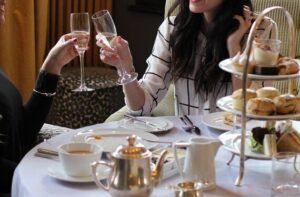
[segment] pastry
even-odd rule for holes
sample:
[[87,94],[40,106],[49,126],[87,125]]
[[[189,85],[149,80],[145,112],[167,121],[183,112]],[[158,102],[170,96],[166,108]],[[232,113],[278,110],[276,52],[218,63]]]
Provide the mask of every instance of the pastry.
[[277,143],[277,147],[278,151],[283,152],[300,152],[300,137],[298,132],[296,131],[292,131],[290,132],[285,132],[279,139]]
[[271,115],[275,114],[276,108],[275,104],[274,103],[271,99],[265,98],[253,98],[248,100],[246,108],[247,108],[247,113],[258,115]]
[[224,112],[223,115],[223,123],[231,126],[233,125],[233,114],[229,112]]
[[[232,97],[232,101],[233,109],[240,110],[241,112],[243,105],[243,100],[242,89],[237,89],[239,90],[234,91],[231,97]],[[255,91],[251,89],[246,89],[246,103],[249,99],[257,97],[257,95]]]
[[290,94],[284,94],[286,95],[281,95],[277,97],[273,100],[276,106],[276,112],[279,114],[289,114],[298,112],[300,103],[300,98]]
[[277,66],[278,73],[279,75],[283,75],[294,74],[299,72],[299,66],[296,60],[286,57],[281,57],[283,58],[279,58]]
[[[244,69],[244,67],[246,64],[247,59],[247,55],[244,53],[241,54],[239,51],[231,60],[232,64],[232,69],[235,71],[243,73]],[[253,73],[253,68],[254,64],[253,62],[253,58],[254,57],[250,56],[249,60],[248,71],[246,72],[251,73]]]
[[256,89],[257,97],[260,98],[267,98],[272,99],[280,95],[280,94],[279,90],[273,87],[265,87],[261,88],[257,90]]

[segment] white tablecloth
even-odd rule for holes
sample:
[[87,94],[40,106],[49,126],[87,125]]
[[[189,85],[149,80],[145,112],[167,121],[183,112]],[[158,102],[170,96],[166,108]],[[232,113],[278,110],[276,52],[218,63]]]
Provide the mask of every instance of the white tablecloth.
[[[38,147],[46,147],[50,144],[56,146],[70,141],[72,136],[79,131],[94,128],[118,128],[118,122],[99,124],[83,128],[59,135],[49,140],[38,145],[25,155],[14,174],[12,189],[12,197],[48,197],[52,196],[59,197],[70,196],[74,197],[105,196],[111,196],[107,192],[96,187],[95,183],[73,183],[60,181],[48,176],[47,171],[48,167],[58,162],[58,161],[37,157],[33,155]],[[243,181],[240,187],[235,186],[234,182],[238,174],[239,168],[239,157],[236,157],[230,165],[225,164],[231,157],[231,153],[221,147],[218,152],[215,159],[216,167],[216,177],[217,187],[214,191],[205,192],[203,196],[270,196],[270,183],[271,161],[267,160],[255,160],[251,159],[246,161],[245,168],[246,168]],[[185,132],[181,129],[182,124],[178,117],[163,117],[172,121],[175,125],[171,132],[165,135],[159,136],[162,141],[188,140],[192,135]],[[180,176],[176,175],[161,182],[154,190],[151,196],[174,196],[174,192],[167,187],[173,185],[181,181]],[[195,116],[191,119],[201,128],[204,135],[217,137],[223,131],[209,129],[201,123],[201,116]]]

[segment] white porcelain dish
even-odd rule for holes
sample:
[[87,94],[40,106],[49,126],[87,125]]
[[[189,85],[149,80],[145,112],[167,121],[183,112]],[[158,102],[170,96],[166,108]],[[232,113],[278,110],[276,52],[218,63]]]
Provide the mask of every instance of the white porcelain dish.
[[149,142],[145,140],[147,139],[153,141],[159,141],[159,138],[153,134],[148,132],[125,129],[121,128],[117,129],[110,129],[101,128],[97,129],[89,130],[79,132],[75,135],[73,136],[72,140],[76,142],[86,142],[87,137],[85,136],[94,136],[100,133],[101,139],[90,138],[88,139],[88,143],[92,143],[97,144],[103,147],[103,151],[106,152],[113,152],[120,145],[128,145],[128,143],[126,139],[128,135],[134,135],[138,136],[138,138],[137,142],[142,144],[148,149],[154,148],[158,144],[154,142]]
[[[59,163],[57,164],[55,164],[48,167],[47,172],[47,173],[49,176],[62,181],[77,183],[84,183],[93,182],[93,178],[92,176],[80,177],[75,177],[69,176],[65,173],[61,164]],[[102,168],[98,168],[98,171],[97,176],[99,179],[103,179],[108,177],[110,169],[111,168],[109,168],[105,166],[100,167]]]
[[[223,120],[224,115],[222,115],[226,112],[216,112],[214,113],[210,113],[203,116],[203,123],[207,126],[211,128],[218,129],[218,130],[231,131],[233,130],[233,126],[231,125],[225,124]],[[253,120],[249,120],[248,122],[247,120],[246,127],[247,129],[251,129],[254,127],[258,126],[262,126],[262,121]],[[241,126],[239,122],[236,127],[240,127]]]
[[[222,133],[219,137],[220,140],[226,149],[233,153],[234,153],[238,155],[240,154],[241,134],[239,133],[238,133],[229,131],[228,132]],[[263,154],[259,153],[252,152],[250,148],[250,132],[246,132],[245,151],[245,156],[248,158],[267,160],[272,158]]]

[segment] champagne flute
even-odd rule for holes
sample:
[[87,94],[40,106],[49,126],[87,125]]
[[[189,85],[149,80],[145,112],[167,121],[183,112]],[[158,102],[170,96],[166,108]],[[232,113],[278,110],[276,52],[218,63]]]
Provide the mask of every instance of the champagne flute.
[[[110,42],[114,39],[113,38],[117,36],[117,33],[115,25],[113,20],[108,10],[101,10],[97,12],[92,16],[92,19],[95,29],[97,33],[97,37],[102,39],[107,46],[113,47]],[[131,82],[137,78],[138,74],[135,72],[128,73],[123,67],[120,61],[120,65],[118,67],[119,80],[118,78],[117,83],[117,84],[121,85],[126,84]]]
[[70,18],[70,26],[72,35],[78,39],[77,43],[75,47],[79,55],[80,61],[80,71],[81,75],[80,80],[80,86],[77,88],[72,91],[78,92],[85,91],[93,91],[94,89],[87,87],[85,82],[84,75],[84,56],[85,52],[88,48],[88,44],[90,37],[90,31],[89,14],[87,13],[71,13]]

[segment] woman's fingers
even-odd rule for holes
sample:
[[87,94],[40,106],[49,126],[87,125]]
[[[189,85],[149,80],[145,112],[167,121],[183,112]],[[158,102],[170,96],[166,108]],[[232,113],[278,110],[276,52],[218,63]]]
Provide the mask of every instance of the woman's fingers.
[[234,19],[238,20],[240,25],[239,29],[244,30],[246,30],[246,32],[251,25],[252,24],[252,20],[248,12],[247,15],[245,12],[244,16],[236,15],[235,14]]
[[102,40],[99,40],[98,39],[97,44],[101,49],[107,50],[105,51],[115,52],[115,49],[108,45]]
[[67,41],[73,38],[74,37],[72,33],[67,33],[69,34],[65,34],[63,37],[64,41]]
[[243,14],[245,18],[246,19],[251,21],[256,18],[256,16],[252,10],[251,12],[251,10],[248,6],[244,6]]

